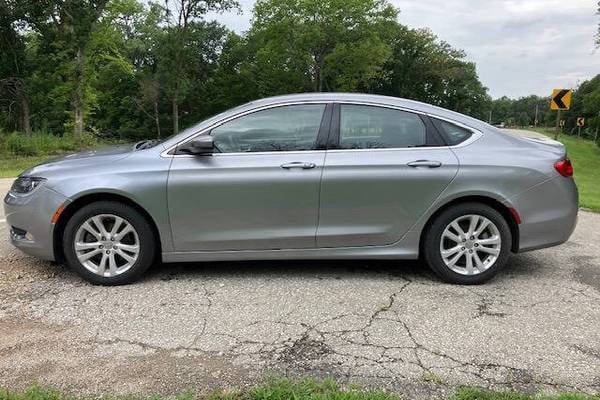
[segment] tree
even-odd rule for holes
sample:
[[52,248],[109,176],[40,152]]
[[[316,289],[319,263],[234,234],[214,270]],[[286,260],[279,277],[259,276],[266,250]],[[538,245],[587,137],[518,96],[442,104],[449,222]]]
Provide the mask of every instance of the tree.
[[230,32],[225,39],[217,66],[211,79],[208,83],[207,89],[212,93],[211,102],[208,106],[208,111],[213,114],[260,97],[258,83],[254,71],[254,67],[253,63],[249,62],[253,57],[255,50],[254,46],[246,38]]
[[515,99],[511,99],[505,96],[495,100],[491,103],[492,117],[492,123],[497,124],[504,123],[508,125],[514,123],[520,126],[534,125],[537,117],[538,124],[548,124],[550,125],[554,123],[555,114],[550,112],[548,108],[549,102],[549,98],[545,98],[533,95]]
[[27,31],[26,15],[27,7],[13,0],[0,0],[0,96],[7,103],[8,119],[11,119],[11,113],[14,104],[19,113],[16,124],[16,129],[23,131],[27,136],[31,135],[29,84],[31,68],[27,55],[26,42],[26,37],[18,32]]
[[75,134],[81,134],[84,126],[84,115],[86,108],[86,48],[98,20],[102,14],[108,0],[42,0],[40,1],[19,1],[16,7],[21,10],[21,18],[31,30],[26,37],[29,39],[30,48],[35,54],[36,60],[43,63],[36,72],[39,78],[43,75],[53,81],[58,81],[61,91],[68,92],[71,108],[73,113],[74,129]]
[[[189,71],[210,58],[207,54],[197,55],[197,46],[201,46],[202,50],[216,50],[213,42],[219,34],[223,36],[222,27],[214,22],[208,23],[203,20],[203,16],[210,11],[223,11],[239,6],[236,0],[166,0],[164,4],[164,19],[166,23],[166,28],[158,39],[158,66],[161,76],[162,86],[171,100],[173,130],[176,134],[179,130],[179,105],[186,95],[191,85]],[[207,43],[201,40],[207,38]]]
[[90,40],[88,52],[90,64],[94,66],[88,77],[91,91],[90,117],[95,127],[105,135],[127,137],[146,136],[150,130],[156,130],[156,136],[160,137],[160,120],[159,115],[160,89],[155,75],[156,58],[153,52],[154,44],[151,39],[157,29],[157,10],[145,7],[136,0],[113,0],[107,4],[104,14]]
[[[236,0],[0,0],[0,130],[45,130],[58,135],[73,132],[78,135],[85,130],[101,136],[127,138],[162,137],[168,131],[178,132],[180,127],[244,102],[269,95],[311,91],[347,91],[385,94],[424,101],[486,119],[491,106],[487,91],[478,78],[475,65],[467,61],[463,52],[440,40],[431,31],[410,29],[397,22],[398,10],[385,0],[257,0],[251,27],[244,35],[235,34],[216,22],[204,20],[208,11],[225,11],[237,6]],[[506,117],[514,119],[524,112],[532,118],[527,104],[513,109],[512,102]]]
[[385,66],[384,79],[380,80],[375,92],[388,95],[409,98],[430,103],[475,116],[479,118],[484,118],[490,102],[487,90],[479,81],[474,64],[464,61],[465,53],[455,49],[446,42],[438,41],[437,37],[428,30],[419,29],[417,30],[398,25],[392,43],[393,49],[392,56]]
[[249,61],[256,76],[259,94],[264,95],[302,91],[360,90],[368,88],[371,82],[381,76],[383,65],[391,54],[390,46],[386,42],[391,33],[390,29],[395,25],[398,11],[385,0],[332,0],[325,2],[317,0],[260,0],[255,4],[253,24],[248,35],[248,45],[254,49],[254,55]]

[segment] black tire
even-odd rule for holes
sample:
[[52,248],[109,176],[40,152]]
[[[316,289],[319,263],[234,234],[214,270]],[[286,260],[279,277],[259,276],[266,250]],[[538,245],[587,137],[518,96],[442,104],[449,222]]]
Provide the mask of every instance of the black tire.
[[[480,284],[486,282],[498,273],[504,266],[509,256],[512,241],[510,228],[506,220],[498,211],[491,207],[480,203],[463,203],[451,207],[441,212],[434,220],[425,233],[424,241],[422,249],[424,258],[429,267],[443,280],[449,283],[468,285],[473,284]],[[487,218],[497,227],[500,234],[501,242],[500,252],[496,261],[486,271],[473,275],[463,275],[450,269],[443,260],[440,250],[440,242],[445,229],[453,221],[458,218],[470,214],[476,214]]]
[[[153,263],[156,256],[156,244],[152,228],[148,220],[134,208],[125,204],[114,201],[99,201],[87,205],[75,212],[66,224],[63,236],[63,248],[66,264],[82,277],[93,284],[110,286],[128,284],[138,280]],[[122,218],[131,224],[137,233],[139,241],[139,252],[138,257],[134,264],[126,271],[113,277],[100,276],[89,270],[78,260],[74,246],[76,233],[83,223],[92,217],[101,214],[111,214]]]

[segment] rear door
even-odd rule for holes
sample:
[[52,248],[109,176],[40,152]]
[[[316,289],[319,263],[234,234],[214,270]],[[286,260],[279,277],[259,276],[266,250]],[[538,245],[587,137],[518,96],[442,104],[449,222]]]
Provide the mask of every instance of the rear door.
[[332,126],[332,133],[324,167],[321,189],[319,223],[317,231],[317,247],[373,246],[390,244],[399,241],[449,184],[458,171],[458,161],[454,154],[443,142],[428,117],[399,109],[381,106],[358,104],[335,104]]

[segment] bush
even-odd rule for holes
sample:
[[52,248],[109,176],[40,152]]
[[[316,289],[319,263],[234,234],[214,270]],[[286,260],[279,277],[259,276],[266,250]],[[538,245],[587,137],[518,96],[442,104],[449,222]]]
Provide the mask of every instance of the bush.
[[53,155],[85,149],[93,147],[97,145],[98,141],[94,135],[87,133],[82,134],[80,137],[76,137],[68,135],[60,136],[53,135],[46,132],[36,132],[31,136],[27,136],[15,132],[7,135],[0,133],[0,153],[12,156],[23,157]]
[[39,154],[34,142],[23,136],[16,133],[12,133],[6,138],[5,143],[5,148],[7,152],[13,155],[22,156],[34,156]]

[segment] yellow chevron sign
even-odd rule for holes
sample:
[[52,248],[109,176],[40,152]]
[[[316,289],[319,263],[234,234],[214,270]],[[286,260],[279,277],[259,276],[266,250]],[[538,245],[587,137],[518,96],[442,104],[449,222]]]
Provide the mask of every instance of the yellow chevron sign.
[[572,91],[568,89],[554,89],[551,97],[550,106],[551,110],[566,110],[570,109],[571,102],[572,96]]

